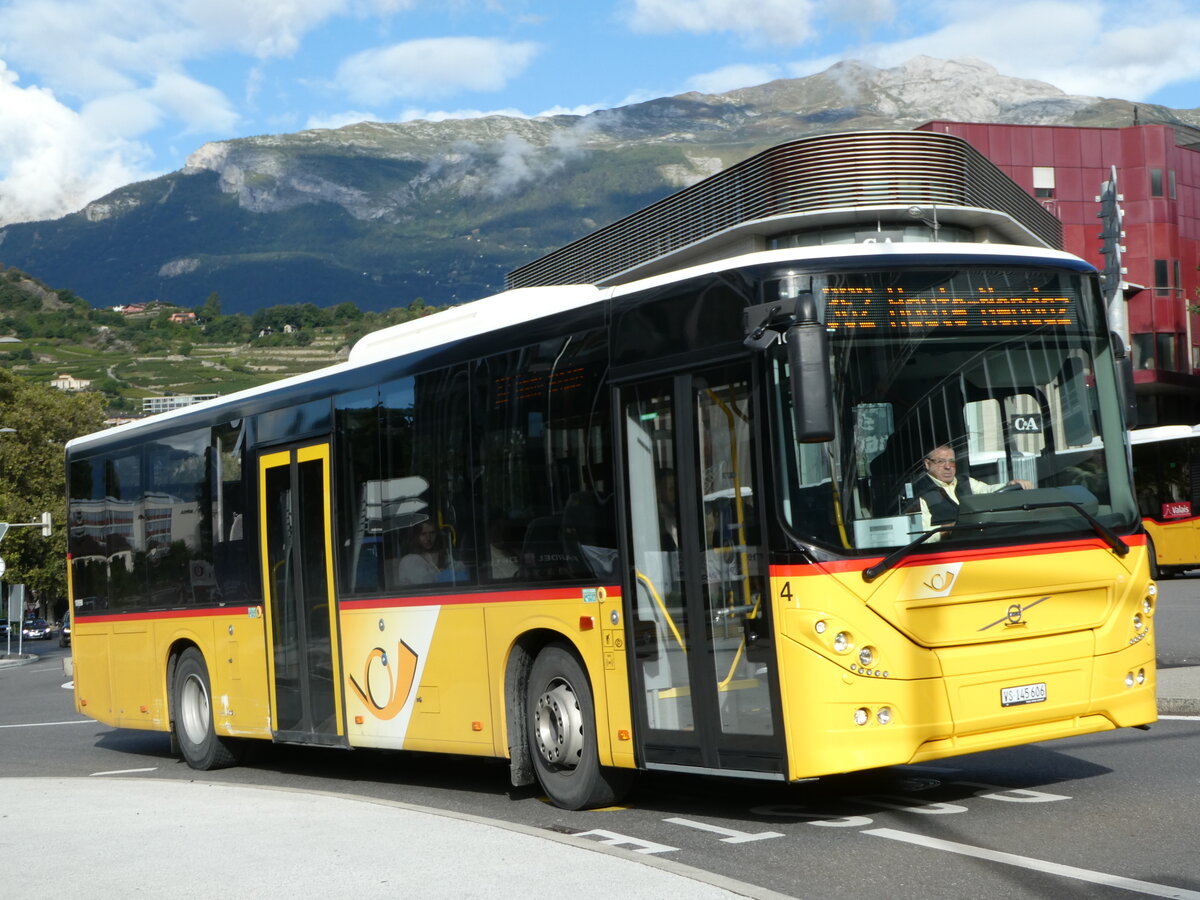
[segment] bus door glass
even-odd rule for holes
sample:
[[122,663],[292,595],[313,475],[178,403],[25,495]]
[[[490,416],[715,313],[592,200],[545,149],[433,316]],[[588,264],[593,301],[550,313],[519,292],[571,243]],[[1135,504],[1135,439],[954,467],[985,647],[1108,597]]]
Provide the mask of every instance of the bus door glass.
[[268,620],[273,729],[278,739],[301,743],[344,744],[341,702],[337,689],[339,664],[337,651],[336,608],[332,592],[332,556],[329,507],[330,485],[328,444],[321,444],[268,454],[259,459],[264,585]]
[[766,595],[766,557],[759,537],[757,477],[753,443],[753,408],[748,365],[626,386],[621,393],[630,565],[625,590],[633,649],[633,677],[642,756],[647,765],[699,767],[777,773],[782,767],[781,729],[777,725],[773,640]]

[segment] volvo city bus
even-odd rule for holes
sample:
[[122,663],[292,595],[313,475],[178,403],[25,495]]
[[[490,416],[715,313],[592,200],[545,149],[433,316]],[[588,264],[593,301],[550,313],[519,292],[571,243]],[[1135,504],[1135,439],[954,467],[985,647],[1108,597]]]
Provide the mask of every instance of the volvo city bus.
[[1129,437],[1138,502],[1148,543],[1151,572],[1154,578],[1169,577],[1189,569],[1200,567],[1200,426],[1172,425],[1131,430]]
[[[170,731],[187,763],[201,770],[237,762],[254,741],[440,752],[507,758],[514,786],[538,782],[553,802],[572,809],[611,803],[641,769],[788,781],[1147,724],[1155,714],[1154,595],[1125,443],[1122,347],[1109,333],[1093,267],[1053,248],[1053,219],[958,138],[917,132],[827,136],[779,146],[510,275],[509,291],[364,337],[343,364],[76,439],[67,446],[76,708],[112,726]],[[954,508],[933,513],[930,470],[958,469]],[[696,225],[696,210],[707,212],[707,233],[679,233]]]

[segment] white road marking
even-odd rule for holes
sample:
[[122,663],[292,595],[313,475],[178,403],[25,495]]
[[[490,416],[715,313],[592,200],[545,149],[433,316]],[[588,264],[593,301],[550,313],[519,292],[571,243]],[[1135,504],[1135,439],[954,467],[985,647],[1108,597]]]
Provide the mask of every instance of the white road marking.
[[776,832],[749,833],[691,820],[684,818],[675,817],[664,819],[663,821],[726,836],[720,840],[727,843],[744,843],[785,836],[784,834]]
[[76,720],[53,722],[31,723],[0,725],[0,728],[12,728],[35,727],[84,724],[99,724],[95,720],[89,719],[78,719]]
[[623,846],[639,853],[651,854],[677,851],[677,848],[605,830],[595,829],[587,831],[575,833],[575,837],[597,838],[599,843],[614,846]]
[[861,833],[890,839],[930,848],[1097,884],[1104,885],[1157,897],[1172,898],[1176,900],[1200,900],[1200,892],[1128,878],[979,847],[886,828],[865,830]]
[[90,773],[89,777],[93,777],[151,772],[156,771],[158,767],[150,767],[146,768],[138,768],[122,770],[116,770]]

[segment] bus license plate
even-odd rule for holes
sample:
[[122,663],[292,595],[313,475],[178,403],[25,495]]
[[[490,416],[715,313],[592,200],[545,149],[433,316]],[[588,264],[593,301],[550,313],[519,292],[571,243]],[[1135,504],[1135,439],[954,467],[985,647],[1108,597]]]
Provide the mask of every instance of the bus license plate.
[[1047,698],[1047,690],[1045,682],[1004,688],[1001,692],[1002,706],[1006,707],[1010,706],[1044,702]]

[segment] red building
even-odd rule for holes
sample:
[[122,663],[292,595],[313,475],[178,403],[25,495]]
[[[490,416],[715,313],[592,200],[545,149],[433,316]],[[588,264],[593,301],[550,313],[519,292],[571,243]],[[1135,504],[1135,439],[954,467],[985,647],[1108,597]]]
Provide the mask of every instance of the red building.
[[919,129],[955,135],[965,139],[1062,220],[1064,248],[1103,269],[1099,193],[1115,167],[1123,212],[1122,290],[1127,302],[1128,333],[1136,370],[1140,426],[1200,423],[1200,317],[1187,313],[1187,305],[1200,303],[1200,131],[1154,124],[1117,128],[983,124],[931,121]]

